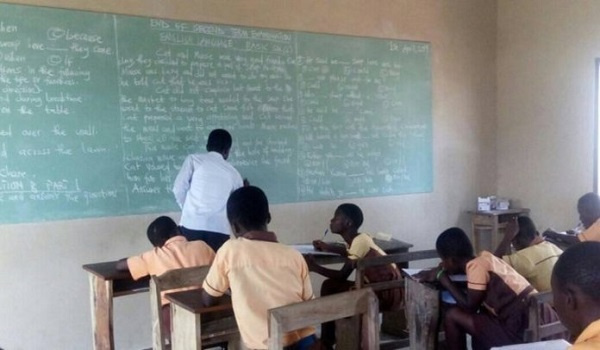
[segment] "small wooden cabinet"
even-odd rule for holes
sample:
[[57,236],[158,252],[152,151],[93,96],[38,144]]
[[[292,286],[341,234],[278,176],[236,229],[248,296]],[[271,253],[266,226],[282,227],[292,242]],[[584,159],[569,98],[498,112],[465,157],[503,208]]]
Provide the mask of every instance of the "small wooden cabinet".
[[528,215],[530,210],[526,208],[517,208],[517,209],[482,211],[470,211],[472,227],[470,238],[476,253],[487,250],[493,253],[496,248],[502,239],[507,222],[514,216]]

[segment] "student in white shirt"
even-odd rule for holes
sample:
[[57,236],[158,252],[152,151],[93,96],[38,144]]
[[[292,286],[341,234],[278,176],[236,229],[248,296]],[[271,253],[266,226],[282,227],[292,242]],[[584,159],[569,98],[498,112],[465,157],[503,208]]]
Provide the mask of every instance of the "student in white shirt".
[[225,129],[214,129],[209,135],[206,147],[208,153],[198,154],[192,154],[187,156],[175,180],[173,190],[176,200],[182,210],[180,225],[181,232],[189,241],[196,240],[204,240],[215,252],[230,236],[230,228],[226,214],[226,205],[229,194],[244,184],[240,173],[227,161],[232,143],[232,136]]

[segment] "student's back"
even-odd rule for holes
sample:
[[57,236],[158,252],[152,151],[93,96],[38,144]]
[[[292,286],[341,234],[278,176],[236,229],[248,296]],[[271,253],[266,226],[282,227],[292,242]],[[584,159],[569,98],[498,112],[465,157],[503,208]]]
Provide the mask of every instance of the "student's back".
[[[267,225],[270,221],[268,201],[264,193],[257,187],[249,186],[238,189],[231,194],[227,203],[227,215],[237,239],[227,241],[219,250],[203,284],[203,300],[206,305],[213,305],[230,287],[234,312],[243,342],[250,349],[266,349],[268,338],[268,309],[312,299],[313,295],[307,264],[297,251],[278,243],[275,234],[267,231]],[[284,346],[295,345],[302,350],[316,341],[314,327],[308,327],[297,331],[288,333],[284,339]]]
[[518,251],[510,255],[503,256],[503,260],[509,264],[520,274],[524,277],[540,292],[551,291],[551,276],[553,267],[561,254],[562,250],[552,243],[545,241]]
[[[266,317],[269,309],[298,302],[312,299],[313,295],[307,267],[302,255],[295,250],[280,243],[248,239],[241,237],[225,243],[218,252],[213,265],[215,269],[211,269],[205,281],[204,288],[210,294],[221,295],[229,288],[231,288],[232,301],[241,334],[247,346],[254,348],[262,348],[268,332],[268,323]],[[313,328],[307,328],[286,337],[286,343],[292,343],[315,332]]]

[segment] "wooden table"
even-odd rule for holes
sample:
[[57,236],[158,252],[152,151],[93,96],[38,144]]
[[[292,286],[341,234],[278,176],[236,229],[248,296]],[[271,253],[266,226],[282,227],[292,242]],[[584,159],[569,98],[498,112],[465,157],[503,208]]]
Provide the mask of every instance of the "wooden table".
[[[239,338],[239,333],[234,317],[231,299],[228,295],[218,299],[218,304],[210,307],[205,307],[202,302],[201,291],[200,289],[190,290],[165,294],[167,299],[171,302],[171,350],[201,350],[203,345],[213,344],[216,342],[227,341],[231,341],[232,337]],[[209,339],[209,343],[202,344],[204,339]]]
[[[483,211],[470,211],[471,217],[472,228],[470,237],[476,252],[477,253],[483,250],[488,250],[492,252],[496,249],[502,238],[500,236],[500,231],[504,229],[508,221],[515,216],[528,215],[531,210],[524,208],[519,209]],[[490,231],[490,236],[491,246],[485,246],[481,243],[480,236],[480,231]]]
[[[388,241],[376,239],[374,239],[375,244],[381,248],[387,255],[392,254],[403,253],[408,252],[409,249],[413,247],[413,245],[409,243],[392,238],[392,239]],[[322,265],[334,264],[339,263],[344,263],[347,258],[339,255],[314,255],[316,262]],[[328,242],[326,243],[333,244],[338,244],[343,245],[343,243]]]
[[89,273],[93,337],[93,348],[96,350],[111,350],[115,348],[114,342],[113,323],[113,298],[148,291],[149,287],[149,277],[134,281],[128,272],[119,271],[116,269],[117,261],[89,264],[83,265],[83,269]]
[[406,314],[408,322],[410,347],[411,350],[436,349],[437,345],[440,319],[440,291],[429,284],[421,283],[410,277],[405,277],[406,289]]

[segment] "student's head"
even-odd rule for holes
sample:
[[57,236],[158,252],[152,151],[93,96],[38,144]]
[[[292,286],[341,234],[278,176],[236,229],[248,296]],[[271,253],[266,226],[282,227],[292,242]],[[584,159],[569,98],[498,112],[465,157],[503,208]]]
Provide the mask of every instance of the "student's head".
[[570,247],[563,252],[554,266],[551,283],[555,308],[561,321],[574,336],[578,336],[588,324],[600,318],[600,274],[597,270],[600,266],[600,242],[583,242]]
[[473,247],[468,237],[463,230],[457,227],[452,227],[442,232],[438,237],[436,241],[436,250],[442,261],[443,266],[448,272],[453,274],[460,273],[464,273],[466,263],[474,257]]
[[232,138],[229,132],[223,129],[216,129],[211,131],[208,138],[206,148],[208,152],[214,151],[222,154],[225,159],[227,159],[232,145]]
[[152,222],[149,226],[147,230],[147,236],[152,245],[156,247],[162,247],[168,239],[175,236],[180,234],[177,224],[169,217],[165,216],[160,216]]
[[363,214],[361,210],[357,205],[349,203],[344,203],[339,206],[336,210],[333,217],[330,222],[330,230],[334,233],[342,233],[346,232],[350,230],[356,231],[362,225],[363,221]]
[[581,223],[587,228],[591,226],[594,222],[600,218],[600,198],[597,194],[593,193],[587,193],[581,197],[578,201],[577,208],[579,215]]
[[271,218],[269,210],[268,200],[265,194],[260,188],[253,186],[246,186],[238,189],[231,193],[227,202],[227,215],[230,223],[236,236],[240,236],[248,231],[257,230],[265,230]]
[[518,224],[518,232],[516,236],[512,239],[512,244],[516,250],[520,250],[529,247],[534,240],[538,234],[536,227],[532,220],[526,216],[521,216],[517,218]]

